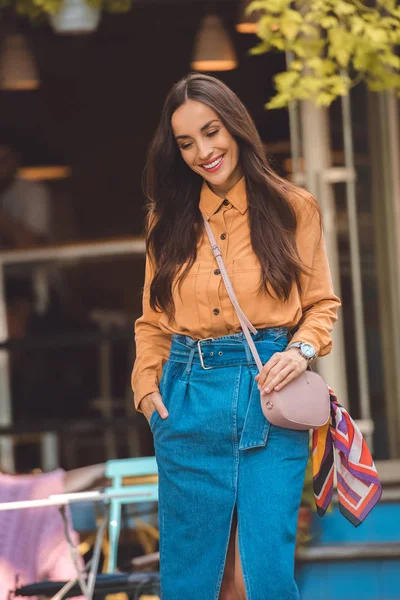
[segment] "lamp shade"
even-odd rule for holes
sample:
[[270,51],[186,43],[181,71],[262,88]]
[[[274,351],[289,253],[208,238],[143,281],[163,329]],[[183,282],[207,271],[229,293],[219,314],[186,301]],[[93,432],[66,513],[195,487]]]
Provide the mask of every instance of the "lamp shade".
[[101,15],[100,8],[92,6],[85,0],[64,0],[59,10],[50,16],[50,23],[56,33],[70,35],[88,34],[96,30],[99,24]]
[[258,31],[258,22],[261,16],[262,12],[261,10],[257,10],[253,11],[249,14],[246,14],[246,10],[252,0],[242,0],[241,2],[238,21],[236,25],[236,29],[239,33],[250,34],[256,34]]
[[191,66],[194,70],[201,71],[225,71],[237,68],[237,60],[234,48],[229,36],[224,27],[220,19],[217,15],[208,15],[203,19],[196,37],[194,55]]
[[53,180],[63,179],[71,177],[72,172],[70,167],[65,165],[55,165],[49,166],[43,165],[45,166],[22,167],[18,169],[18,178],[34,181]]
[[40,84],[39,76],[35,61],[27,42],[23,35],[16,33],[10,33],[5,38],[0,56],[0,89],[13,91],[22,90],[37,90]]

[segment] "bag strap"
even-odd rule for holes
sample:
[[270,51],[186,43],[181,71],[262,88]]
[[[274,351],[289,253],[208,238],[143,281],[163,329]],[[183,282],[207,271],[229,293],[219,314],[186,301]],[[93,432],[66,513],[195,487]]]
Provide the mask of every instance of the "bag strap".
[[247,318],[240,306],[235,293],[223,260],[221,250],[217,243],[208,220],[202,214],[206,231],[210,240],[212,252],[216,260],[229,296],[238,317],[242,329],[250,348],[258,369],[261,371],[263,366],[262,362],[250,333],[256,334],[258,332]]

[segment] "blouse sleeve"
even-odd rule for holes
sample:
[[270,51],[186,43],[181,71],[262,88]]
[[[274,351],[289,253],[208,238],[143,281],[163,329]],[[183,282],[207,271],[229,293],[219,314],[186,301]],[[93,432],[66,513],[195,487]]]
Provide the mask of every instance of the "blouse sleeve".
[[338,309],[341,303],[338,297],[334,294],[330,269],[327,258],[323,235],[320,224],[320,217],[315,198],[310,195],[306,198],[298,219],[297,242],[300,257],[308,272],[301,276],[301,301],[303,313],[296,332],[290,343],[298,341],[309,342],[314,346],[319,356],[323,356],[330,352],[332,345],[331,333],[338,316]]
[[150,287],[153,275],[153,271],[150,260],[146,256],[146,261],[145,280],[143,294],[143,314],[135,323],[136,358],[133,369],[131,381],[134,394],[134,398],[135,408],[140,412],[142,412],[139,405],[143,397],[152,392],[158,391],[163,367],[168,358],[170,349],[172,336],[162,331],[159,326],[159,321],[162,313],[156,311],[151,308],[149,300],[150,294]]

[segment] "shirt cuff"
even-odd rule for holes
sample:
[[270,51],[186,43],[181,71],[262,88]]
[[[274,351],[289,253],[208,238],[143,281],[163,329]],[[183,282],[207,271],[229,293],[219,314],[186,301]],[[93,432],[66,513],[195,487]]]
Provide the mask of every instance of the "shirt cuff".
[[142,399],[147,395],[153,392],[158,392],[159,388],[157,380],[154,374],[144,374],[140,376],[134,381],[132,381],[132,387],[134,394],[134,402],[135,408],[138,412],[143,413],[139,405]]

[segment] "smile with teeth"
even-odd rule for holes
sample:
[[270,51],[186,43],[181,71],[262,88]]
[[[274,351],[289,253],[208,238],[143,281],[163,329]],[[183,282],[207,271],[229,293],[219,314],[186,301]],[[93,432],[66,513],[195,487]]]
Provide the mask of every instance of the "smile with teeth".
[[224,157],[224,155],[222,155],[210,163],[200,165],[205,169],[208,170],[212,170],[216,168],[216,167],[220,165]]

